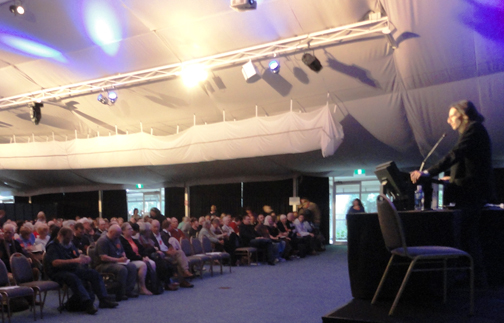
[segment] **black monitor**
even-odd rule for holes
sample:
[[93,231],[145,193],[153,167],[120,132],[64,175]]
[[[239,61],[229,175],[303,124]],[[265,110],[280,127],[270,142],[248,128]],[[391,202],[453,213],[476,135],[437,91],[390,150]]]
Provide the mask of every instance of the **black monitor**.
[[415,188],[410,179],[409,173],[399,171],[394,161],[391,161],[384,163],[377,166],[375,172],[374,172],[381,184],[381,193],[391,197],[397,210],[410,210],[414,209],[414,196]]

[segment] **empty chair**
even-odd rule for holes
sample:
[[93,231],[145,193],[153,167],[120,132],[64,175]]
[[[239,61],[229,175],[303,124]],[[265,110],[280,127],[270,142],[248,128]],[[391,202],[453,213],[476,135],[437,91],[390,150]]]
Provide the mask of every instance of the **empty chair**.
[[200,277],[202,280],[203,272],[203,262],[200,257],[194,256],[193,253],[190,242],[187,239],[183,238],[180,241],[181,249],[185,254],[187,258],[188,262],[189,268],[191,268],[195,265],[197,267],[200,273]]
[[17,286],[10,286],[7,269],[3,261],[0,259],[0,288],[1,302],[2,318],[2,322],[4,322],[3,304],[6,303],[7,304],[9,323],[10,321],[11,312],[10,305],[10,299],[15,298],[22,297],[31,296],[32,300],[31,308],[33,309],[34,320],[36,320],[35,301],[35,296],[34,291],[31,287]]
[[[190,242],[191,242],[193,253],[193,255],[200,258],[204,266],[204,263],[209,263],[210,267],[211,276],[213,276],[213,261],[216,260],[216,259],[204,253],[199,240],[191,238]],[[221,270],[222,272],[222,267]]]
[[222,260],[227,259],[229,260],[229,264],[230,274],[231,272],[231,260],[229,253],[225,252],[213,252],[212,245],[210,239],[205,236],[202,238],[203,252],[206,254],[211,256],[215,259],[219,260],[221,274],[223,274],[223,267]]
[[[389,312],[389,316],[393,314],[412,272],[417,271],[443,271],[443,301],[446,302],[447,284],[446,280],[447,270],[469,270],[470,274],[469,284],[470,290],[470,315],[473,315],[474,305],[474,270],[472,257],[467,253],[459,249],[443,246],[428,246],[408,247],[406,244],[406,239],[403,231],[402,222],[394,206],[385,195],[381,194],[377,199],[378,214],[380,226],[386,247],[391,253],[391,257],[371,303],[375,304],[391,267],[394,265],[394,259],[398,257],[403,260],[409,260],[410,264],[397,295]],[[468,260],[470,266],[461,266],[456,263],[452,267],[448,267],[448,260],[458,259],[459,258],[464,258]],[[427,263],[435,265],[425,268],[414,269],[416,265],[421,265]]]
[[[36,296],[33,297],[39,296],[41,318],[43,318],[43,309],[48,291],[53,290],[58,290],[58,295],[59,305],[58,309],[60,309],[62,305],[61,302],[61,297],[60,288],[59,284],[53,281],[34,281],[32,269],[30,263],[26,257],[20,253],[13,253],[10,258],[10,264],[14,279],[17,285],[32,288]],[[42,293],[44,294],[42,299]]]

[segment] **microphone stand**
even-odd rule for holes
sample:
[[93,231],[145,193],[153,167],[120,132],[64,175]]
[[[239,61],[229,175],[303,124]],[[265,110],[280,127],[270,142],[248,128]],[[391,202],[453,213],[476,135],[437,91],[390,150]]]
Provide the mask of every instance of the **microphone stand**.
[[[427,209],[431,209],[432,197],[433,190],[432,185],[433,181],[430,177],[428,180],[424,180],[418,183],[422,185],[424,196],[424,209],[427,210]],[[429,152],[423,161],[422,162],[419,171],[422,172],[426,162],[438,146],[442,140],[446,137],[446,133],[443,133],[442,135],[436,143]]]
[[419,171],[422,172],[425,165],[425,163],[432,154],[436,149],[442,140],[446,137],[446,133],[443,133],[442,135],[433,147],[429,152],[423,161],[422,162]]

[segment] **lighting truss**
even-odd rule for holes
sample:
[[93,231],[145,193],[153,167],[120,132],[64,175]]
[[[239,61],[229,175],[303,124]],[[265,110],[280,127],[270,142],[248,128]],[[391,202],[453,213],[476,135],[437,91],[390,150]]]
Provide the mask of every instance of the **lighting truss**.
[[379,19],[370,20],[290,38],[246,48],[184,62],[133,72],[72,84],[46,89],[0,99],[0,108],[12,107],[35,101],[42,101],[54,99],[58,100],[64,98],[93,93],[100,92],[105,88],[116,88],[151,82],[157,80],[180,76],[183,67],[198,63],[208,70],[245,63],[250,60],[257,60],[270,58],[274,55],[284,54],[303,50],[307,48],[311,49],[332,43],[338,43],[348,40],[370,35],[383,35],[385,30],[390,29],[390,23],[387,16]]

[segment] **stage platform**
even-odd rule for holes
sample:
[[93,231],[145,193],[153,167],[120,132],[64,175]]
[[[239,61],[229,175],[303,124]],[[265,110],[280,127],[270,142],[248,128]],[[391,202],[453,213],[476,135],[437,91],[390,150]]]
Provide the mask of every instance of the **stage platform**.
[[376,305],[371,305],[371,301],[366,299],[354,299],[347,304],[322,317],[322,323],[351,323],[364,322],[368,323],[372,322],[381,323],[452,323],[500,323],[504,322],[504,288],[483,291],[478,289],[475,294],[475,315],[471,317],[468,315],[469,311],[469,295],[467,289],[456,289],[449,292],[447,303],[443,305],[442,300],[439,296],[425,295],[420,295],[415,299],[405,299],[400,301],[393,316],[387,316],[392,304],[392,299],[379,300]]

